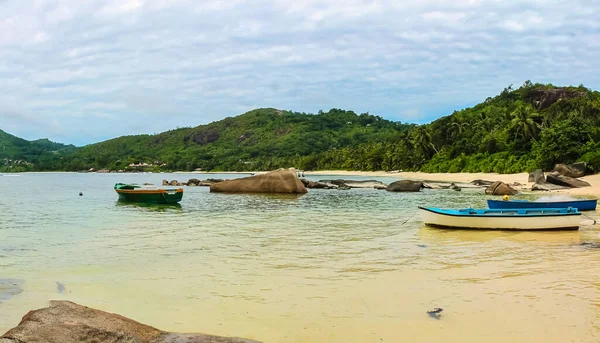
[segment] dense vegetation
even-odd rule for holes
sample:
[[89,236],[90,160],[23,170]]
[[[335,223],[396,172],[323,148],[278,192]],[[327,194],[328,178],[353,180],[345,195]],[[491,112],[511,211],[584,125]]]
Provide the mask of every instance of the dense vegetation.
[[76,147],[72,145],[66,145],[50,141],[47,139],[41,139],[33,141],[28,141],[14,136],[0,130],[0,171],[8,171],[17,172],[41,169],[61,169],[61,159],[75,151]]
[[[33,163],[28,169],[47,170],[86,170],[90,168],[115,170],[140,169],[129,165],[143,163],[151,165],[142,169],[151,170],[268,170],[280,167],[294,167],[305,170],[326,169],[369,170],[419,170],[431,172],[493,172],[506,173],[526,171],[538,168],[551,169],[555,163],[585,161],[595,171],[600,171],[600,93],[582,87],[556,87],[551,85],[533,84],[528,81],[517,90],[509,86],[498,95],[470,108],[455,112],[425,125],[405,124],[391,121],[366,113],[358,115],[353,112],[336,109],[316,114],[297,113],[272,109],[258,109],[239,116],[192,128],[184,128],[153,135],[125,136],[80,148],[75,151],[46,149],[39,153],[19,154],[21,158]],[[39,146],[39,143],[24,141],[23,146]]]

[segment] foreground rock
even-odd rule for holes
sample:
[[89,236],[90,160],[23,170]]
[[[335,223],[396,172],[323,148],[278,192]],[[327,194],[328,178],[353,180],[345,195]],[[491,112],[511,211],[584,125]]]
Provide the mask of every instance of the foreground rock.
[[585,176],[587,170],[587,166],[585,162],[579,162],[567,165],[563,164],[556,164],[553,171],[560,175],[573,178],[577,178]]
[[255,341],[238,338],[223,337],[200,334],[190,334],[168,333],[119,315],[97,310],[66,301],[50,301],[50,307],[28,312],[17,327],[13,328],[0,337],[0,343],[31,343],[35,342],[54,343],[99,343],[104,342],[155,343],[258,343]]
[[396,181],[390,184],[386,189],[387,191],[394,192],[419,192],[420,190],[423,186],[423,182],[419,181],[407,180],[399,180],[401,181]]
[[545,176],[544,172],[540,169],[538,169],[534,171],[530,173],[529,172],[528,182],[532,182],[537,184],[541,184],[545,183]]
[[501,181],[496,181],[485,190],[485,194],[490,195],[512,195],[517,194],[517,190],[514,189],[509,185]]
[[592,186],[588,182],[574,178],[566,176],[560,175],[554,172],[547,175],[546,178],[547,183],[550,183],[555,185],[564,186],[571,188],[576,188],[587,187]]
[[222,182],[214,183],[210,185],[210,192],[241,193],[291,193],[302,194],[307,192],[306,188],[297,176],[295,170],[291,169],[282,169],[262,174],[244,178],[230,180],[226,180]]

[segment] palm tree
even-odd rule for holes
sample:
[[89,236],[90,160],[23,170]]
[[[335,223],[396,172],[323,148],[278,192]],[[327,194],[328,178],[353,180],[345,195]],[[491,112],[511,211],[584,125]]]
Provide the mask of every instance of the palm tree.
[[413,142],[414,148],[418,150],[424,157],[430,158],[433,154],[438,152],[433,143],[432,144],[432,139],[431,135],[428,130],[426,126],[420,126],[414,131],[413,138]]
[[530,139],[536,140],[535,138],[537,135],[539,127],[536,124],[533,119],[534,114],[530,107],[520,106],[510,114],[512,118],[510,124],[515,133],[515,139],[519,137],[519,136],[525,140]]

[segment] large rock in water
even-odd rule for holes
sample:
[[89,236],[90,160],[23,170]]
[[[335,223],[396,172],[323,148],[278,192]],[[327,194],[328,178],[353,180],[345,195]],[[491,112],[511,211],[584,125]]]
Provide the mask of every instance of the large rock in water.
[[326,184],[331,184],[336,185],[340,187],[357,188],[375,188],[382,187],[382,185],[384,189],[387,185],[380,181],[374,180],[352,180],[336,179],[334,180],[319,180],[319,182]]
[[423,186],[423,182],[419,181],[409,180],[399,180],[401,181],[396,181],[392,183],[387,186],[386,190],[392,192],[419,192],[420,190]]
[[501,181],[496,181],[485,190],[485,194],[490,195],[512,195],[517,194],[517,191],[514,189],[509,185]]
[[553,172],[556,172],[561,175],[573,178],[577,178],[585,176],[587,170],[587,166],[585,162],[580,162],[576,163],[567,165],[563,164],[556,164],[554,168]]
[[534,171],[530,173],[529,172],[528,182],[532,182],[534,183],[541,184],[545,183],[545,177],[544,172],[540,169],[538,169]]
[[97,310],[66,301],[50,301],[50,307],[28,312],[17,327],[13,328],[0,337],[0,343],[102,343],[106,342],[117,343],[214,343],[259,343],[255,341],[240,338],[222,337],[203,334],[182,334],[165,332],[119,315]]
[[590,185],[588,182],[574,178],[566,176],[560,175],[554,172],[547,175],[546,178],[547,183],[550,183],[555,185],[564,186],[571,188],[589,187]]
[[302,194],[308,191],[293,169],[281,169],[259,175],[238,179],[228,180],[210,185],[210,192],[241,193],[295,193]]

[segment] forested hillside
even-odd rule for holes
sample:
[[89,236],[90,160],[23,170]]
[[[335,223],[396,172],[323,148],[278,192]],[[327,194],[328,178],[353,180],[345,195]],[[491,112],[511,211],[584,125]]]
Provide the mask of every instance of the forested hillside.
[[554,163],[584,161],[595,171],[600,172],[600,93],[583,87],[556,87],[552,85],[533,84],[528,81],[518,89],[506,88],[498,95],[470,108],[455,112],[425,125],[419,125],[394,122],[366,113],[358,115],[353,112],[336,109],[316,114],[310,114],[268,109],[257,109],[244,114],[197,127],[177,129],[154,135],[125,136],[73,150],[48,141],[29,142],[10,136],[9,152],[32,163],[27,168],[31,170],[86,170],[90,168],[117,170],[229,170],[267,170],[283,167],[294,167],[306,170],[329,169],[362,170],[418,170],[430,172],[491,172],[508,173],[532,170],[538,168],[551,169]]
[[75,151],[76,147],[72,145],[66,145],[53,142],[47,139],[41,139],[33,141],[29,141],[14,136],[0,130],[0,171],[9,171],[16,172],[40,169],[42,167],[49,169],[62,169],[61,158]]

